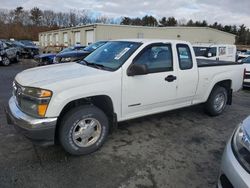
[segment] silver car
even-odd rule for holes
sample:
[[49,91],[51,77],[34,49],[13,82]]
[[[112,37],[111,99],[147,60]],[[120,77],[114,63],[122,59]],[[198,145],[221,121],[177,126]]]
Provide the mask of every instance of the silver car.
[[224,153],[222,159],[221,170],[218,182],[218,188],[232,188],[230,187],[239,188],[250,188],[250,116],[242,122],[237,128],[228,143],[224,151]]

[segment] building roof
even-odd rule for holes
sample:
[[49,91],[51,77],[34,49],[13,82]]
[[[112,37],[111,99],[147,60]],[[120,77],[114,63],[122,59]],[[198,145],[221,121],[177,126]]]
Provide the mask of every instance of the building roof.
[[162,30],[167,29],[207,29],[213,31],[218,32],[229,35],[233,36],[237,36],[236,35],[216,29],[208,27],[197,27],[179,26],[173,26],[161,27],[143,26],[126,25],[110,24],[94,23],[95,24],[90,24],[77,26],[73,27],[63,28],[55,30],[48,31],[44,32],[41,32],[40,34],[52,32],[56,32],[63,31],[79,29],[86,27],[95,27],[99,25],[100,26],[120,27],[140,28],[149,29],[158,29]]

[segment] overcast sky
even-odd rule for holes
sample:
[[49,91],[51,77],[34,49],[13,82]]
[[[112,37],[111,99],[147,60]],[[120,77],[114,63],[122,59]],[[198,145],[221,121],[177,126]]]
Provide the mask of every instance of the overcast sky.
[[119,17],[123,16],[136,17],[141,17],[147,14],[152,15],[158,18],[165,16],[167,17],[172,16],[176,17],[178,19],[185,19],[202,20],[206,20],[210,23],[219,22],[223,24],[238,24],[236,25],[244,24],[250,27],[250,0],[178,0],[148,0],[144,1],[136,0],[0,0],[1,8],[13,9],[18,6],[22,6],[27,9],[34,8],[32,7],[36,6],[42,9],[49,9],[57,11],[68,11],[72,9],[77,9],[79,10],[84,9],[108,16]]

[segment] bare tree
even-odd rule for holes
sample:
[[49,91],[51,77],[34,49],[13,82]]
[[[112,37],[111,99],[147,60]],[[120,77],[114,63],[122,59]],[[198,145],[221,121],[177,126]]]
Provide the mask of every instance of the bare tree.
[[57,18],[56,14],[51,10],[47,10],[43,11],[43,20],[42,18],[43,22],[43,25],[48,26],[49,26],[49,27],[57,24],[56,18]]
[[30,12],[30,18],[35,26],[36,24],[37,26],[41,24],[41,22],[43,14],[41,10],[39,8],[35,7],[31,9]]

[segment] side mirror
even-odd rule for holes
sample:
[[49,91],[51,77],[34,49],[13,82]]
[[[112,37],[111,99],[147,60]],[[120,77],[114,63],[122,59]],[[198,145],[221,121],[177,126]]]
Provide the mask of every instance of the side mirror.
[[148,74],[148,69],[147,65],[143,64],[134,64],[130,65],[127,71],[127,75],[129,76],[142,75]]

